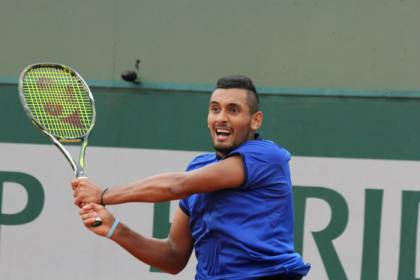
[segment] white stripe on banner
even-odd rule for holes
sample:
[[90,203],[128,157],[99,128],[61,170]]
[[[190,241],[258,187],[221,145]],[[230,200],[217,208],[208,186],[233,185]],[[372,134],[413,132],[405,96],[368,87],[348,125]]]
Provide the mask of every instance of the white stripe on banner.
[[[18,225],[0,225],[0,276],[4,280],[49,279],[73,280],[78,279],[125,279],[193,279],[196,261],[193,256],[186,270],[176,276],[152,272],[148,266],[139,262],[112,242],[92,234],[83,227],[78,215],[78,210],[73,204],[72,192],[69,183],[73,176],[69,164],[53,145],[39,145],[0,143],[0,172],[19,172],[27,174],[39,180],[45,192],[45,203],[39,216],[31,222]],[[339,193],[344,199],[349,210],[349,218],[344,232],[332,242],[348,279],[360,279],[363,247],[365,204],[365,190],[370,189],[383,190],[382,222],[380,232],[379,279],[397,279],[399,266],[402,198],[403,191],[420,191],[420,162],[410,161],[300,157],[294,157],[291,166],[294,186],[303,187],[320,187]],[[163,172],[183,171],[188,163],[198,152],[118,148],[88,147],[86,161],[86,173],[101,186],[118,185]],[[303,256],[313,267],[307,280],[329,279],[319,250],[311,232],[322,231],[331,221],[331,209],[328,201],[310,197],[306,203]],[[153,218],[153,204],[139,203],[108,207],[120,220],[146,236],[152,236]],[[15,183],[4,183],[0,214],[12,214],[20,212],[30,199],[23,187]],[[420,245],[417,245],[415,275],[420,278]],[[178,204],[174,201],[171,205],[170,218]],[[420,225],[417,224],[417,244],[420,243]],[[72,147],[71,152],[77,154],[79,149]]]

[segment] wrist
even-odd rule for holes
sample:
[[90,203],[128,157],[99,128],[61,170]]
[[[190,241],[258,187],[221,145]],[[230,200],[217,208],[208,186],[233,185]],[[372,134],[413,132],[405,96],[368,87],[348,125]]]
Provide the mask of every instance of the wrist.
[[107,238],[112,239],[112,238],[114,235],[119,224],[120,224],[120,220],[117,218],[116,217],[111,227],[108,231],[106,235]]
[[101,193],[100,198],[100,204],[104,206],[106,205],[104,201],[104,197],[105,193],[109,190],[109,188],[105,188]]

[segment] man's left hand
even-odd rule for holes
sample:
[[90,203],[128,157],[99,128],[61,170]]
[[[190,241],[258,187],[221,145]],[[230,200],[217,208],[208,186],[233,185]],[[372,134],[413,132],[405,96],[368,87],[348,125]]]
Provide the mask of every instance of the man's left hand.
[[102,189],[92,181],[86,178],[78,178],[80,179],[75,179],[71,181],[71,185],[74,192],[73,197],[74,195],[75,201],[74,199],[74,204],[80,208],[84,206],[85,204],[90,203],[95,203],[100,204]]

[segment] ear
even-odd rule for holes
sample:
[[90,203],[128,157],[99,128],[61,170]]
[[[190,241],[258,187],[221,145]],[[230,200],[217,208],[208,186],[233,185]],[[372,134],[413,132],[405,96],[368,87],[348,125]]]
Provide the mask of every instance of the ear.
[[252,116],[251,125],[251,129],[255,131],[259,129],[262,125],[263,119],[263,113],[260,111],[257,112],[253,114],[255,115]]

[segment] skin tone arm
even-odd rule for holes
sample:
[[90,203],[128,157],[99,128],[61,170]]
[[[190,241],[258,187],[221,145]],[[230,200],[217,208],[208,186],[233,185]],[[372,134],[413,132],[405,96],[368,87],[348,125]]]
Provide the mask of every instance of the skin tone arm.
[[[155,202],[179,199],[193,193],[216,191],[222,189],[238,187],[243,183],[245,177],[241,157],[233,156],[219,162],[191,172],[169,173],[150,177],[128,185],[109,189],[104,196],[104,204],[114,204],[130,202]],[[167,239],[163,240],[145,237],[133,231],[124,224],[119,224],[111,239],[117,243],[136,258],[143,262],[158,268],[163,271],[174,274],[180,272],[186,265],[190,257],[193,246],[192,234],[189,225],[189,218],[182,210],[178,208]],[[80,215],[86,227],[93,232],[102,236],[106,236],[115,219],[106,208],[98,204],[102,190],[94,183],[86,179],[80,179],[72,181],[76,205],[81,206]],[[97,228],[91,226],[97,216],[101,217],[103,224]]]
[[[133,231],[121,222],[117,227],[111,239],[139,260],[145,263],[168,273],[175,274],[181,271],[187,264],[191,254],[193,246],[193,242],[191,232],[189,226],[189,217],[179,208],[178,208],[173,221],[168,238],[163,240],[159,239],[145,237]],[[109,211],[101,205],[90,203],[83,206],[80,210],[80,215],[86,227],[93,232],[101,236],[106,236],[112,225],[115,219]],[[99,227],[90,227],[98,214],[104,223]]]
[[[200,193],[216,191],[223,189],[239,187],[244,181],[245,175],[241,158],[238,156],[233,156],[216,163],[206,166],[200,169],[189,172],[166,173],[151,177],[123,186],[111,188],[107,190],[103,197],[103,202],[108,205],[125,203],[130,202],[159,202],[180,199],[194,193]],[[85,204],[90,202],[99,203],[102,191],[102,189],[93,182],[87,179],[76,179],[71,182],[74,193],[74,203],[80,207]]]

